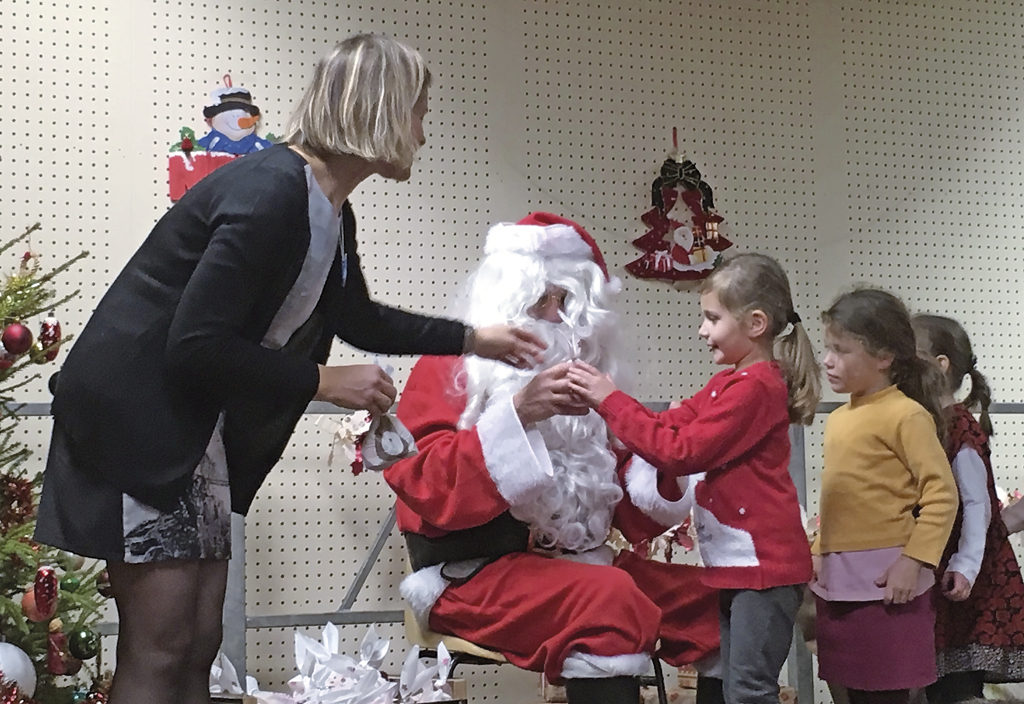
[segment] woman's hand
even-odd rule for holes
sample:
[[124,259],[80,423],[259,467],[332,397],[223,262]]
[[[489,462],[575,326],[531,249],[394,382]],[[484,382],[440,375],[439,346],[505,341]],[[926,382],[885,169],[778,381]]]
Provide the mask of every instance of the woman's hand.
[[964,601],[969,597],[972,589],[972,585],[963,574],[953,571],[946,571],[943,576],[941,582],[943,595],[951,601]]
[[317,392],[313,400],[329,402],[342,407],[354,410],[365,410],[374,415],[386,413],[394,402],[397,392],[390,376],[377,365],[365,364],[361,365],[331,366],[319,365],[320,379]]
[[596,409],[616,388],[615,384],[609,375],[603,373],[585,362],[577,360],[572,363],[567,374],[571,388],[578,398],[591,407]]
[[484,358],[497,360],[521,369],[530,369],[543,360],[543,352],[546,346],[542,340],[528,331],[506,325],[497,325],[475,329],[472,346],[467,352]]
[[523,426],[545,420],[555,415],[586,415],[590,409],[571,393],[566,373],[570,363],[565,362],[538,373],[527,385],[513,396],[513,404]]
[[875,585],[885,589],[883,601],[887,604],[903,604],[909,602],[913,597],[913,593],[917,584],[920,571],[925,568],[924,563],[902,554],[882,575],[875,580]]

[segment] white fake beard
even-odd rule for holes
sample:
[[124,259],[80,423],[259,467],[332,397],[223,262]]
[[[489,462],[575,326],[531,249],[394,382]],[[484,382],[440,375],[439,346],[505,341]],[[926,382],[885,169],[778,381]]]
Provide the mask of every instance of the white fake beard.
[[[615,455],[610,450],[606,425],[599,415],[592,411],[584,416],[555,415],[534,425],[544,439],[554,471],[554,489],[543,493],[535,502],[511,507],[511,515],[532,527],[536,544],[545,549],[558,548],[571,551],[584,551],[604,544],[610,529],[612,515],[623,494],[617,479]],[[540,371],[578,356],[568,326],[529,319],[513,322],[535,333],[547,343],[544,362],[533,370],[519,370],[501,363],[474,357],[466,358],[464,380],[469,401],[459,423],[460,428],[471,427],[485,407],[495,398],[507,398],[521,389]],[[590,346],[576,344],[585,350]]]

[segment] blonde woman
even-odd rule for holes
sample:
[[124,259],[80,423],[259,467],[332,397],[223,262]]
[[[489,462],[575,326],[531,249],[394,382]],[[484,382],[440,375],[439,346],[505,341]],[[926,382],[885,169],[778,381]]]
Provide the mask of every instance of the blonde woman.
[[347,197],[361,181],[374,174],[402,182],[409,178],[415,153],[423,145],[430,76],[419,54],[394,39],[362,34],[339,43],[316,67],[314,79],[295,112],[285,143],[233,161],[194,186],[159,222],[104,296],[70,353],[60,375],[53,404],[54,426],[42,493],[36,539],[75,553],[106,560],[119,616],[117,663],[110,704],[209,702],[208,673],[221,641],[221,616],[230,546],[230,512],[246,513],[262,481],[281,454],[305,406],[313,399],[380,414],[391,406],[397,392],[390,377],[376,365],[326,365],[333,336],[364,350],[394,354],[475,354],[528,368],[537,359],[544,344],[531,334],[501,325],[474,330],[459,322],[410,313],[379,304],[369,297],[356,250],[355,218]]

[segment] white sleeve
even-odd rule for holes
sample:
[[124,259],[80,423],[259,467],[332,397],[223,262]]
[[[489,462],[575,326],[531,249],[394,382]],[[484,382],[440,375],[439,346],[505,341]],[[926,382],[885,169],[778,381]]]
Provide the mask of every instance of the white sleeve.
[[476,430],[480,440],[486,467],[502,497],[513,507],[534,502],[539,494],[551,490],[553,470],[549,454],[540,432],[533,428],[524,428],[515,410],[512,396],[493,399],[477,421]]
[[684,495],[678,501],[670,501],[661,496],[658,490],[658,470],[639,456],[633,455],[625,475],[625,488],[632,503],[646,515],[661,525],[667,528],[683,522],[690,516],[694,498],[694,487],[697,479],[695,475],[683,475],[676,480]]
[[988,474],[983,461],[976,451],[970,448],[962,448],[953,459],[952,468],[963,509],[963,517],[959,542],[956,551],[951,558],[947,570],[962,573],[973,586],[978,575],[985,548],[987,531],[991,520],[991,505],[988,489]]

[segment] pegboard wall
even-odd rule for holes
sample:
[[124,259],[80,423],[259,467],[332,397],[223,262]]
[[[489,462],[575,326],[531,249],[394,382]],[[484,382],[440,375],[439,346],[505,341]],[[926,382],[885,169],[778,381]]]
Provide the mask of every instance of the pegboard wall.
[[[318,58],[332,43],[355,31],[381,31],[403,38],[423,52],[435,77],[427,123],[428,143],[406,185],[370,179],[353,194],[367,279],[377,298],[412,309],[444,312],[454,290],[478,259],[487,225],[543,208],[577,219],[595,235],[625,284],[622,300],[637,371],[636,394],[650,400],[689,396],[715,371],[696,340],[697,294],[626,277],[620,267],[638,254],[629,242],[645,231],[638,217],[648,207],[651,182],[671,146],[671,128],[679,127],[681,149],[699,165],[733,234],[735,249],[768,252],[786,264],[798,307],[820,347],[817,313],[842,289],[866,281],[901,294],[913,309],[950,314],[965,323],[999,402],[1024,401],[1024,380],[1015,343],[1023,337],[1018,268],[1024,258],[1021,89],[1017,70],[1024,58],[1024,9],[1011,0],[631,0],[381,0],[370,2],[243,0],[167,3],[156,0],[2,0],[0,10],[0,236],[7,240],[38,220],[44,227],[31,243],[49,265],[86,248],[92,256],[60,280],[61,291],[82,290],[60,315],[67,332],[79,330],[109,283],[167,207],[167,150],[183,125],[202,131],[201,107],[226,72],[252,92],[264,115],[260,133],[280,133]],[[262,615],[336,609],[391,500],[381,481],[327,466],[327,436],[308,418],[301,422],[286,456],[261,493],[247,523],[247,611]],[[291,629],[263,629],[249,632],[247,668],[267,687],[280,687],[293,673]],[[393,536],[354,608],[400,609],[396,586],[405,569],[401,544]],[[535,702],[535,678],[508,667],[469,673],[476,701]],[[997,474],[1005,486],[1020,487],[1024,419],[997,418]],[[821,424],[808,434],[810,510],[815,511]],[[40,463],[49,441],[45,419],[26,430]],[[47,399],[42,379],[22,391],[27,402]],[[336,361],[363,361],[365,354],[338,346]],[[364,628],[345,627],[345,642],[354,652]],[[403,383],[413,360],[394,359],[397,382]],[[397,645],[396,663],[404,650],[400,630],[388,625]]]

